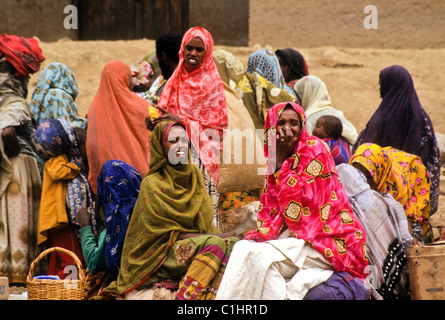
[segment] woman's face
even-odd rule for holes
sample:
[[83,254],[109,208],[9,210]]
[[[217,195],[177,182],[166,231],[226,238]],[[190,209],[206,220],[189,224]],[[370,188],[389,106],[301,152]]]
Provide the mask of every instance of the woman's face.
[[188,155],[189,141],[188,136],[186,130],[182,126],[178,125],[173,125],[167,133],[167,137],[164,144],[164,153],[168,160],[172,165],[180,164],[184,164],[188,163]]
[[368,169],[364,167],[364,166],[357,162],[353,162],[352,165],[354,167],[362,172],[366,178],[369,185],[371,189],[376,189],[377,186],[371,174],[368,170]]
[[186,64],[188,71],[191,72],[195,70],[199,67],[203,60],[206,54],[205,47],[204,43],[201,38],[195,37],[187,43],[184,49],[184,60]]
[[279,143],[297,143],[299,139],[301,131],[301,123],[299,115],[293,108],[285,108],[280,117],[277,124],[277,139]]

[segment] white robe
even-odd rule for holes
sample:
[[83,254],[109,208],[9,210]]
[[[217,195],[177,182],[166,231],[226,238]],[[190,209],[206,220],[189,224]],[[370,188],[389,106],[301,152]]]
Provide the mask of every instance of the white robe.
[[232,252],[216,297],[217,300],[283,300],[287,299],[302,300],[309,290],[327,280],[334,272],[332,265],[319,253],[303,240],[291,237],[263,242],[256,242],[252,240],[242,240],[236,243]]

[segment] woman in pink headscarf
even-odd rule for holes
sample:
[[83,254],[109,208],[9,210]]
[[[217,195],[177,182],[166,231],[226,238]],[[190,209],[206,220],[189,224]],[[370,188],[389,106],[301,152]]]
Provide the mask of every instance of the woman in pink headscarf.
[[159,117],[154,119],[146,118],[147,129],[152,130],[157,123],[164,120],[180,121],[184,123],[192,144],[192,162],[200,168],[203,173],[206,187],[213,201],[215,210],[214,224],[218,227],[218,205],[219,195],[216,190],[219,180],[219,158],[222,147],[223,133],[228,125],[228,117],[223,83],[213,59],[213,51],[214,43],[211,34],[204,28],[195,27],[188,30],[183,37],[179,54],[179,63],[173,74],[168,81],[158,102],[158,108],[164,113]]
[[366,236],[363,226],[356,216],[350,204],[346,193],[339,179],[333,159],[319,138],[308,135],[306,128],[306,117],[302,107],[294,103],[285,103],[276,104],[269,111],[265,121],[264,138],[264,153],[269,165],[259,207],[256,229],[249,231],[243,239],[235,244],[222,280],[216,299],[256,300],[271,299],[275,300],[288,299],[369,299],[369,290],[364,280],[368,273],[368,259],[366,251]]

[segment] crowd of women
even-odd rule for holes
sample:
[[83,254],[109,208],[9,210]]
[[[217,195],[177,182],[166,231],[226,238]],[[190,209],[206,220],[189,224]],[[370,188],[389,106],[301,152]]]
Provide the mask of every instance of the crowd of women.
[[[177,299],[334,299],[344,300],[410,298],[408,256],[410,245],[421,245],[431,241],[429,218],[438,208],[440,167],[439,150],[431,120],[420,104],[411,75],[404,67],[396,65],[382,69],[379,80],[382,102],[360,134],[341,111],[333,107],[326,85],[318,76],[310,74],[304,57],[295,49],[257,50],[250,56],[246,67],[229,51],[215,50],[212,36],[206,29],[195,27],[183,34],[168,33],[156,40],[156,50],[130,66],[117,60],[104,64],[98,89],[85,117],[80,116],[75,101],[79,92],[73,72],[64,63],[52,62],[41,72],[29,106],[26,100],[30,74],[37,72],[45,58],[36,40],[3,34],[0,38],[0,201],[0,276],[7,276],[11,283],[25,284],[30,264],[40,251],[49,247],[63,247],[75,253],[88,271],[89,297],[108,299],[143,299],[152,289],[161,288],[173,293]],[[227,91],[235,94],[241,101],[256,129],[264,129],[264,156],[268,163],[263,188],[219,193],[218,186],[222,178],[219,158],[225,133],[229,125]],[[220,231],[220,213],[236,204],[256,205],[256,225],[243,234]],[[39,271],[62,279],[67,276],[65,267],[74,264],[70,256],[54,251]],[[158,110],[155,117],[148,110],[154,107]]]

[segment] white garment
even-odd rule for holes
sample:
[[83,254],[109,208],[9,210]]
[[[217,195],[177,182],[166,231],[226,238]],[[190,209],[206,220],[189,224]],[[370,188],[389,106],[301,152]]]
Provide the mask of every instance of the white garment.
[[308,290],[325,281],[334,273],[332,265],[310,245],[303,240],[291,237],[263,242],[256,242],[252,240],[241,240],[236,243],[232,252],[216,297],[217,300],[277,300],[292,299],[299,300],[303,299]]

